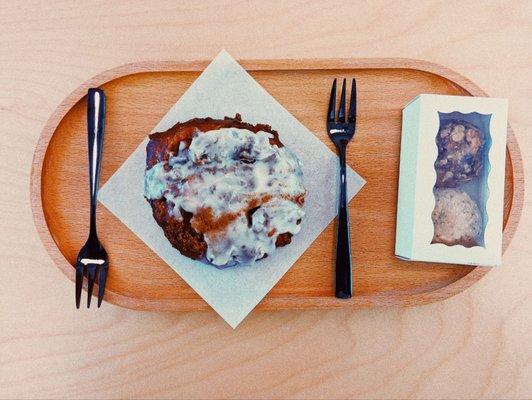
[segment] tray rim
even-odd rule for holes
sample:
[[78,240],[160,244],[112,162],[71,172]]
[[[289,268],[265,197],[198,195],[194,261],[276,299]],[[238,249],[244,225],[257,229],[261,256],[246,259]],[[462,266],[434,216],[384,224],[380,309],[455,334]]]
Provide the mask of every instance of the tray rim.
[[[42,204],[42,191],[41,180],[45,155],[50,141],[59,124],[73,106],[86,95],[88,88],[95,87],[124,76],[140,73],[183,71],[200,72],[209,64],[211,60],[184,60],[180,61],[145,61],[129,63],[109,69],[85,81],[66,97],[54,111],[43,127],[34,151],[30,176],[30,200],[34,222],[39,236],[46,250],[55,264],[71,281],[75,282],[75,270],[58,248],[47,225]],[[252,59],[238,60],[246,70],[326,70],[349,69],[406,69],[417,70],[440,76],[458,85],[474,96],[487,96],[487,93],[472,81],[459,73],[442,65],[428,61],[403,58],[314,58],[310,59]],[[355,296],[347,301],[329,297],[281,297],[271,298],[267,296],[257,305],[256,309],[269,310],[322,308],[359,308],[420,305],[449,298],[467,289],[492,269],[478,266],[455,282],[435,290],[411,294]],[[522,155],[516,138],[508,122],[507,150],[510,154],[514,182],[509,215],[503,233],[503,253],[505,252],[516,231],[522,211],[524,199],[524,176]],[[107,289],[105,300],[116,305],[137,310],[170,311],[192,311],[209,309],[208,304],[200,298],[177,302],[173,299],[165,300],[143,299],[132,298]]]

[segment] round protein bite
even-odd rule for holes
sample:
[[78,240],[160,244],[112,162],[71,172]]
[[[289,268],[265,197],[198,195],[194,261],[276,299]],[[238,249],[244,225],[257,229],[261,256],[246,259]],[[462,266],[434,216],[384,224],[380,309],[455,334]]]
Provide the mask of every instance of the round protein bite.
[[165,132],[151,134],[147,149],[147,165],[145,175],[145,196],[152,207],[154,218],[161,227],[171,244],[187,257],[204,261],[222,267],[251,262],[264,258],[278,247],[289,244],[292,236],[298,233],[304,213],[302,208],[306,193],[303,182],[301,165],[297,157],[280,142],[277,132],[266,125],[252,125],[241,121],[239,114],[235,118],[215,119],[196,119],[177,124]]
[[450,246],[459,244],[468,247],[479,245],[479,240],[482,230],[482,219],[480,211],[477,205],[466,192],[458,189],[448,188],[434,190],[435,198],[435,207],[432,213],[432,218],[434,225],[434,235],[432,243],[442,243]]
[[467,122],[458,120],[442,121],[436,140],[438,149],[438,157],[435,163],[435,167],[437,174],[437,178],[436,187],[455,187],[460,183],[468,181],[480,174],[483,166],[483,153],[485,141],[483,132],[475,126]]

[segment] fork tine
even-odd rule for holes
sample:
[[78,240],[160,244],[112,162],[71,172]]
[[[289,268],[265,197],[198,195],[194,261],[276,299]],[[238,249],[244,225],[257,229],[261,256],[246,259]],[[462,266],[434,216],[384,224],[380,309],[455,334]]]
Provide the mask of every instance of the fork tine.
[[336,108],[335,109],[336,101],[336,91],[337,79],[335,78],[332,86],[329,105],[327,121],[330,122],[334,122],[335,120]]
[[88,291],[87,304],[87,308],[90,308],[90,306],[95,278],[97,266],[96,264],[88,264],[87,267],[88,284],[88,288],[87,293]]
[[98,283],[98,301],[97,305],[99,309],[103,300],[105,290],[105,286],[107,277],[108,267],[105,263],[104,265],[100,266],[99,270]]
[[356,81],[354,77],[352,81],[351,94],[348,121],[353,124],[356,120],[356,110],[357,96]]
[[75,298],[76,302],[76,308],[79,309],[82,289],[84,270],[84,265],[78,262],[76,266],[76,284],[75,290],[76,294]]
[[345,109],[346,89],[346,80],[344,77],[343,81],[341,93],[341,97],[340,102],[338,116],[338,122],[345,122]]

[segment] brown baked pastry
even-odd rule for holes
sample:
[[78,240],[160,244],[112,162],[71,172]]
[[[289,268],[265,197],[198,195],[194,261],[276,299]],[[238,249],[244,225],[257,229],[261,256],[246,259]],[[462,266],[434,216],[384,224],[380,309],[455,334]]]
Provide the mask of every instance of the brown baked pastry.
[[276,132],[270,126],[261,124],[253,125],[243,122],[238,114],[233,118],[226,117],[222,120],[207,118],[196,118],[183,123],[178,123],[167,131],[151,134],[147,149],[145,184],[145,195],[152,208],[153,216],[172,245],[189,258],[206,260],[220,267],[241,262],[251,262],[266,256],[277,247],[290,244],[292,235],[299,232],[305,193],[302,182],[302,173],[298,159],[282,145]]
[[480,211],[477,205],[466,192],[459,189],[450,188],[434,189],[435,203],[435,207],[432,213],[432,218],[434,225],[434,235],[432,243],[441,243],[450,246],[459,244],[465,247],[471,247],[479,245],[482,229],[482,219]]
[[485,140],[483,132],[475,126],[467,122],[459,120],[452,120],[441,121],[441,126],[436,139],[438,150],[438,157],[435,163],[435,167],[437,174],[437,178],[436,187],[455,187],[460,183],[468,181],[480,174],[483,166],[484,148]]

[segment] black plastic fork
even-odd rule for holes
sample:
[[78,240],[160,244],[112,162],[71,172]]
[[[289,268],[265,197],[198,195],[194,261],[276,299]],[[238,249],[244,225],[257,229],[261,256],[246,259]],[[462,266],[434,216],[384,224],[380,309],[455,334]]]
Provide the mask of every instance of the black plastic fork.
[[87,97],[87,118],[88,140],[89,172],[90,194],[90,222],[89,235],[87,241],[78,254],[76,266],[76,307],[79,308],[83,283],[83,279],[86,271],[88,284],[87,289],[87,308],[90,307],[94,283],[98,275],[98,306],[99,308],[103,300],[108,270],[108,257],[105,250],[99,241],[96,229],[96,209],[99,181],[105,126],[105,111],[106,105],[104,92],[100,89],[89,89]]
[[338,115],[336,117],[336,94],[337,80],[335,79],[332,86],[327,118],[327,130],[330,138],[338,150],[340,163],[340,187],[336,244],[335,278],[335,293],[336,297],[346,299],[352,297],[352,269],[350,243],[349,222],[347,203],[346,178],[346,153],[347,145],[354,135],[356,122],[356,83],[355,79],[352,80],[351,93],[348,115],[346,119],[345,107],[346,97],[346,80],[344,77],[341,93]]

